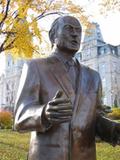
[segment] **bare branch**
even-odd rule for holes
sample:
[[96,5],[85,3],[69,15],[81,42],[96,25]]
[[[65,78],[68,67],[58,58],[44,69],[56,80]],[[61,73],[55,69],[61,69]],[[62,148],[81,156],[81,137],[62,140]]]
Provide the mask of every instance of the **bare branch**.
[[7,35],[5,34],[12,35],[13,35],[17,32],[5,31],[1,31],[0,34],[2,34]]
[[33,51],[34,51],[39,54],[40,54],[40,52],[36,50],[36,49],[32,47]]
[[7,17],[9,8],[10,2],[12,0],[7,0],[6,8],[5,12],[5,16],[3,18],[0,23],[0,28]]
[[50,5],[56,0],[49,0],[46,2],[50,4]]
[[7,41],[9,37],[9,36],[8,34],[5,40],[4,40],[0,47],[0,54],[3,50],[4,52],[4,46]]
[[3,44],[0,46],[0,53],[4,51]]
[[6,40],[3,42],[4,44],[0,46],[0,54],[2,52],[13,48],[12,44],[13,44],[16,39],[16,37],[14,40],[9,43],[5,48],[4,45],[5,44],[7,40]]
[[5,48],[4,46],[4,51],[7,50],[12,49],[14,47],[12,46],[14,42],[16,39],[16,37],[12,42],[11,40],[11,44],[10,42]]
[[15,15],[14,19],[15,18],[17,18],[18,14],[17,12],[19,11],[17,10],[13,12],[12,15],[12,16]]
[[[12,34],[16,34],[13,32],[14,33],[10,32],[6,32],[7,35],[5,39],[1,45],[0,48],[0,53],[8,49],[11,49],[12,47],[12,45],[16,39],[15,37],[6,47],[5,46],[4,48],[5,44],[11,35]],[[5,33],[5,32],[4,31],[4,33]]]
[[[58,11],[54,12],[50,12],[46,13],[47,9],[46,7],[45,10],[32,21],[37,21],[47,16],[55,14],[61,15],[65,13],[59,11],[58,13]],[[49,3],[49,9],[51,5],[55,0],[50,0]],[[48,2],[47,3],[48,5]]]
[[56,12],[58,11],[54,12],[50,12],[45,14],[46,13],[43,13],[36,17],[37,18],[33,19],[37,21],[47,16],[55,14],[62,15],[66,13],[60,12]]

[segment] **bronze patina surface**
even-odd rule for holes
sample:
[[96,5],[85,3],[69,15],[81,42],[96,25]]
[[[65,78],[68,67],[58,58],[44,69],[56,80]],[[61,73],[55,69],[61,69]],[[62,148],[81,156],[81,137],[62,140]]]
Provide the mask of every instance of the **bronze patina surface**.
[[119,123],[114,122],[106,118],[102,115],[101,86],[101,80],[99,74],[95,71],[85,66],[80,64],[77,60],[73,58],[75,54],[79,49],[81,41],[81,37],[82,29],[81,25],[77,19],[71,16],[64,16],[56,19],[53,23],[49,33],[50,40],[54,49],[53,53],[49,57],[42,59],[34,59],[28,62],[24,65],[19,87],[18,93],[16,101],[15,112],[15,129],[21,132],[31,131],[31,136],[29,153],[28,158],[30,160],[96,160],[95,137],[96,135],[100,136],[102,140],[103,140],[114,145],[119,144],[120,128]]

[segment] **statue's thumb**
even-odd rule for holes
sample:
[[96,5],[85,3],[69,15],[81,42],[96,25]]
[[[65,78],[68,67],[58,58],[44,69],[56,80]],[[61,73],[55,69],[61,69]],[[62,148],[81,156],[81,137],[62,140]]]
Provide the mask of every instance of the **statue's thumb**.
[[53,99],[59,98],[62,97],[63,93],[64,92],[60,90],[59,89],[56,93],[54,98]]

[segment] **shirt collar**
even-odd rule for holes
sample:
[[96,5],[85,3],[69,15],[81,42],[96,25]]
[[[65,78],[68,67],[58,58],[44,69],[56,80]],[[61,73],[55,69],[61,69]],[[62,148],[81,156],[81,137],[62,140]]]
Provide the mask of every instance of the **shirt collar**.
[[66,58],[64,55],[57,52],[54,52],[54,56],[55,56],[61,61],[65,64],[69,62],[70,61],[74,61],[75,63],[75,57],[70,57]]

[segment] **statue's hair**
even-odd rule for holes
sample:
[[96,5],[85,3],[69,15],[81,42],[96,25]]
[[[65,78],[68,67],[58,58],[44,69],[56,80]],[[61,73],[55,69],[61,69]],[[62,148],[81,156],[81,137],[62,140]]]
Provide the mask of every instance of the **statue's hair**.
[[61,17],[59,17],[52,23],[51,28],[49,31],[49,38],[51,42],[52,46],[53,49],[53,47],[55,42],[56,34],[56,30],[58,29],[59,25],[59,21]]

